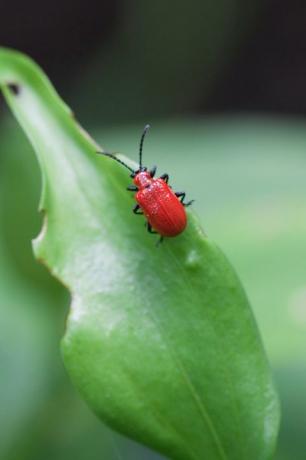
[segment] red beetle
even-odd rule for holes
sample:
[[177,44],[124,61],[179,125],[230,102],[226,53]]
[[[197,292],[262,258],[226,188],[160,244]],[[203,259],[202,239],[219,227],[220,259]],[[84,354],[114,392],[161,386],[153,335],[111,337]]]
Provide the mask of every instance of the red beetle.
[[96,152],[112,158],[124,166],[132,172],[131,176],[135,185],[128,186],[127,190],[136,192],[135,199],[137,202],[133,209],[134,214],[144,214],[147,219],[147,228],[150,233],[157,233],[161,235],[160,242],[166,237],[174,237],[183,232],[187,223],[187,219],[185,207],[190,205],[194,200],[184,203],[185,192],[173,192],[171,188],[168,184],[169,175],[165,173],[158,178],[154,178],[156,171],[156,165],[149,171],[142,164],[142,154],[144,138],[151,125],[146,125],[143,132],[140,143],[139,156],[139,168],[135,171],[123,162],[112,153],[104,152]]

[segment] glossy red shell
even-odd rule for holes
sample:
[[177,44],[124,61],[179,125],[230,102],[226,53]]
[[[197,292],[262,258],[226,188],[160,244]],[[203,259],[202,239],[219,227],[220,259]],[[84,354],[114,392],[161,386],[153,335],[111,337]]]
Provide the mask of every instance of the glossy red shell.
[[187,218],[185,208],[168,185],[163,179],[152,179],[148,172],[141,172],[135,176],[134,182],[138,187],[139,189],[135,195],[135,199],[143,211],[148,221],[151,225],[153,229],[157,231],[160,235],[167,237],[173,237],[181,233],[185,229],[187,222]]

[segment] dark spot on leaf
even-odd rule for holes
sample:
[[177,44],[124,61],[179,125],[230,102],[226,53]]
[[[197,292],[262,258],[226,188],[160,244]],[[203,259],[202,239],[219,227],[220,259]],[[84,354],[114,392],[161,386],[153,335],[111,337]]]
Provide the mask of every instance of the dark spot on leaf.
[[16,95],[16,96],[20,94],[20,86],[15,83],[8,83],[8,85],[7,85],[12,94]]

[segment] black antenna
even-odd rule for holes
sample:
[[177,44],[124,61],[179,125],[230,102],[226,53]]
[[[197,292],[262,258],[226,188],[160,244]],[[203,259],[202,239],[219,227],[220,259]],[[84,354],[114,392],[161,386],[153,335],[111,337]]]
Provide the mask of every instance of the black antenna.
[[142,167],[142,152],[144,139],[147,132],[150,128],[150,126],[148,123],[144,128],[143,134],[142,134],[140,143],[139,156],[139,168],[141,171]]
[[113,159],[119,163],[124,166],[128,169],[133,173],[135,173],[135,171],[122,161],[113,154],[108,152],[102,152],[98,151],[95,153],[107,156]]

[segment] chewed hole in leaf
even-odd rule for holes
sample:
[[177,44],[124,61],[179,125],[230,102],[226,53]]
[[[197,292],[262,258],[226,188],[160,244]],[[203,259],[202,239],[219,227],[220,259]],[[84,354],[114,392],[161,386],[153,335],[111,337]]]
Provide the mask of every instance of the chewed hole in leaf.
[[19,85],[15,83],[11,82],[13,83],[8,83],[7,86],[9,88],[10,92],[16,96],[20,94],[21,89]]

